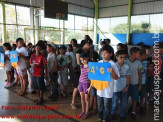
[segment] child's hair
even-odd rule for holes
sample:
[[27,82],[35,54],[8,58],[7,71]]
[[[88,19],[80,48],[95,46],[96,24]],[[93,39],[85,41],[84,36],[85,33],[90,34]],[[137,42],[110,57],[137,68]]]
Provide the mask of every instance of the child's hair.
[[132,47],[130,50],[130,55],[133,55],[131,54],[136,53],[140,51],[141,50],[137,47]]
[[107,51],[109,53],[113,53],[114,55],[114,49],[111,47],[113,46],[107,45],[103,47],[102,50],[103,51]]
[[73,49],[71,44],[68,44],[68,45],[70,49],[70,53],[71,51],[72,53]]
[[106,41],[109,45],[111,42],[111,40],[108,38],[103,40]]
[[92,39],[88,40],[89,39],[86,40],[82,40],[80,46],[81,47],[82,47],[87,43],[92,44],[93,43]]
[[117,46],[119,46],[123,49],[124,49],[124,45],[122,43],[118,43]]
[[101,44],[102,45],[107,45],[107,42],[106,41],[102,41]]
[[123,54],[127,55],[126,51],[124,50],[120,50],[116,52],[116,56],[123,55]]
[[143,45],[141,48],[145,50],[147,49],[151,49],[151,47],[147,45]]
[[98,61],[99,57],[98,53],[95,51],[93,54],[92,59],[93,57],[93,61]]
[[43,40],[39,40],[37,44],[41,45],[42,49],[45,50],[46,50],[46,46]]
[[145,49],[141,49],[140,51],[140,55],[142,55],[146,54],[146,50]]
[[10,43],[5,43],[2,45],[8,49],[6,50],[10,50],[11,52],[11,47]]
[[17,45],[16,47],[16,44],[12,44],[12,45],[16,50]]
[[66,51],[67,47],[66,49],[66,46],[62,45],[60,48],[60,51],[62,49]]
[[85,35],[86,39],[86,40],[90,40],[91,39],[89,35]]
[[31,42],[29,43],[28,44],[29,47],[33,45],[32,44]]
[[38,42],[36,45],[37,48],[37,46],[41,47],[42,50],[42,44]]
[[80,54],[80,58],[89,58],[89,54],[87,52],[83,52]]
[[75,39],[71,39],[71,43],[73,41],[75,46],[77,46],[77,40]]
[[17,43],[22,40],[24,41],[24,39],[19,37],[19,38],[16,39],[16,43]]

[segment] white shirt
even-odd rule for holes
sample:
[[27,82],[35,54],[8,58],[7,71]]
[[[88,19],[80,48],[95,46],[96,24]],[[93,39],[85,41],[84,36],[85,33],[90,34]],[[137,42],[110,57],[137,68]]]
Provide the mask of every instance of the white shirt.
[[[8,60],[5,60],[4,70],[11,71],[11,67],[12,68],[10,60],[6,59]],[[8,49],[6,52],[5,50],[5,56],[6,54],[9,58],[10,51]]]
[[[23,68],[27,68],[27,63],[25,59],[21,57],[17,57],[19,58],[18,61],[18,66],[16,67]],[[28,56],[28,52],[26,48],[24,47],[20,47],[22,48],[16,48],[16,51],[22,55],[24,56]]]
[[[108,98],[112,98],[114,90],[114,80],[111,74],[111,82],[109,82],[109,87],[99,91],[98,89],[97,91],[97,95],[100,97]],[[113,68],[113,69],[119,78],[120,76],[119,71],[116,64],[111,60],[107,63],[110,63],[111,64],[111,68]],[[100,61],[98,62],[105,62],[102,60]]]
[[54,61],[57,60],[56,57],[57,56],[53,53],[49,53],[47,59],[47,69],[48,73],[51,72],[54,66]]

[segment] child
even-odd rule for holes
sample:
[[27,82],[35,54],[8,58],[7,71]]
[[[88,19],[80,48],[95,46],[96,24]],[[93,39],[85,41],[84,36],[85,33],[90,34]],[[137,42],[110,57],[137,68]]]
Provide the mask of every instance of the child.
[[79,80],[79,84],[78,88],[81,96],[82,112],[79,116],[81,117],[79,118],[86,119],[88,117],[89,107],[89,95],[87,89],[89,88],[90,84],[90,80],[88,78],[88,71],[87,73],[88,69],[88,65],[89,55],[86,53],[84,52],[80,54],[80,60],[82,65],[80,66],[81,72]]
[[18,60],[18,65],[16,69],[19,76],[20,81],[21,85],[21,91],[17,94],[21,96],[22,96],[26,94],[26,90],[28,82],[27,71],[27,67],[28,53],[27,49],[23,46],[24,44],[24,40],[21,38],[17,38],[16,42],[17,46],[16,51],[18,52],[17,54],[19,59]]
[[140,61],[136,60],[140,57],[140,49],[136,47],[132,47],[130,50],[130,56],[125,62],[127,65],[128,63],[131,72],[130,79],[130,83],[128,92],[132,99],[132,109],[131,118],[132,120],[136,120],[136,104],[138,97],[139,91],[141,90],[142,82],[141,69],[142,65]]
[[140,92],[139,90],[140,102],[140,111],[138,111],[142,114],[144,114],[144,105],[145,91],[146,78],[146,74],[148,62],[146,59],[146,52],[143,48],[140,53],[139,61],[141,62],[142,66],[141,70],[142,80],[142,86]]
[[38,42],[36,45],[36,53],[31,55],[30,61],[30,65],[33,67],[33,71],[32,84],[33,89],[35,89],[38,95],[38,98],[35,100],[33,101],[37,103],[36,104],[40,105],[43,104],[43,90],[45,89],[44,76],[44,70],[47,78],[46,62],[46,59],[44,57],[40,52],[42,47],[41,46]]
[[112,117],[111,115],[112,120],[117,118],[115,118],[115,114],[118,104],[119,99],[120,101],[120,121],[126,120],[125,119],[126,115],[127,103],[127,97],[128,93],[129,81],[130,79],[129,78],[131,73],[130,72],[129,67],[128,65],[124,63],[127,56],[126,51],[122,50],[118,50],[120,51],[117,51],[116,56],[117,61],[116,64],[118,68],[120,73],[120,77],[116,80],[114,80],[114,90],[112,102],[112,109],[111,113]]
[[[97,111],[97,91],[92,85],[90,92],[90,103],[89,110],[92,110],[93,108],[94,115]],[[91,56],[91,61],[94,62],[98,62],[99,55],[98,54],[95,50]]]
[[12,86],[11,81],[12,83],[12,73],[11,75],[12,68],[11,63],[9,58],[10,50],[11,52],[11,47],[9,43],[4,43],[3,45],[5,52],[4,58],[5,56],[4,70],[6,70],[7,80],[7,82],[5,88],[8,88]]
[[62,86],[63,94],[62,92],[63,97],[66,97],[67,96],[67,92],[68,78],[68,67],[71,62],[70,58],[68,57],[70,56],[65,55],[66,51],[66,47],[63,45],[62,47],[61,45],[59,52],[60,50],[60,55],[57,56],[58,68],[59,71],[58,71]]
[[80,74],[80,69],[78,65],[77,64],[76,54],[77,48],[76,46],[78,45],[74,45],[73,48],[73,53],[72,58],[71,56],[72,62],[70,68],[70,76],[73,88],[73,90],[72,101],[70,105],[71,105],[72,109],[76,109],[75,100],[76,96],[78,92],[78,86]]
[[57,60],[55,52],[56,48],[56,45],[54,43],[51,43],[47,44],[47,50],[48,54],[47,61],[47,69],[49,77],[51,90],[51,94],[48,98],[53,100],[57,100],[58,96],[58,84],[57,79],[58,81],[57,66]]
[[114,88],[114,82],[113,84],[114,80],[115,80],[120,76],[119,73],[118,69],[115,63],[110,59],[114,53],[114,52],[113,48],[109,45],[107,45],[102,48],[102,58],[104,59],[98,62],[107,62],[111,64],[111,68],[106,69],[111,73],[111,82],[109,82],[109,87],[102,90],[97,90],[97,96],[98,112],[98,118],[100,122],[102,121],[104,122],[108,122],[110,121],[111,105],[112,99]]

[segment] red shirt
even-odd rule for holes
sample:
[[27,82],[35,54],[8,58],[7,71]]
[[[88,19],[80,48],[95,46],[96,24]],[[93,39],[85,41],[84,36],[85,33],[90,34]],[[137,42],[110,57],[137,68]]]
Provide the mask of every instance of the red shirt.
[[46,60],[42,54],[41,56],[41,54],[37,56],[34,54],[32,54],[30,59],[30,63],[33,64],[34,63],[38,65],[36,66],[34,66],[33,69],[33,76],[39,77],[40,76],[44,76],[44,67],[46,64]]

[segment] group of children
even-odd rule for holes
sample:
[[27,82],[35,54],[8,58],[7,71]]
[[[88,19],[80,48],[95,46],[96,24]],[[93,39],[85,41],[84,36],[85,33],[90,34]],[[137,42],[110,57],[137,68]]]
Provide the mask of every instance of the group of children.
[[[50,95],[48,98],[52,100],[57,100],[59,96],[66,97],[68,94],[68,80],[70,80],[72,84],[73,89],[72,100],[71,104],[72,109],[76,109],[75,99],[78,92],[80,93],[81,99],[82,111],[79,115],[82,119],[86,119],[89,115],[89,111],[94,110],[95,112],[98,111],[98,118],[99,122],[108,122],[117,118],[116,116],[118,104],[120,100],[120,120],[125,121],[128,110],[127,112],[128,97],[131,96],[132,102],[132,106],[130,109],[131,119],[134,120],[136,119],[136,107],[138,102],[140,106],[140,111],[142,114],[146,103],[149,99],[153,100],[153,95],[152,91],[154,83],[153,84],[154,72],[154,64],[151,59],[154,59],[154,55],[150,56],[151,52],[151,47],[144,45],[140,47],[133,46],[128,52],[127,46],[123,44],[119,43],[117,46],[117,51],[114,55],[114,50],[110,45],[110,40],[108,39],[104,40],[101,44],[101,48],[98,53],[94,49],[92,40],[87,34],[78,46],[76,39],[72,39],[70,44],[67,47],[63,45],[59,48],[53,43],[40,40],[35,46],[31,46],[31,43],[25,46],[24,41],[21,37],[16,40],[16,47],[12,44],[12,49],[17,51],[17,54],[19,58],[17,68],[12,71],[11,63],[9,57],[9,52],[11,49],[10,43],[5,43],[3,44],[5,52],[5,64],[4,69],[6,70],[7,78],[7,83],[5,87],[8,88],[15,84],[20,82],[21,90],[18,94],[22,96],[26,94],[26,90],[28,85],[28,76],[30,75],[31,82],[31,87],[38,93],[38,98],[33,101],[40,105],[44,103],[43,94],[46,89],[45,81],[50,87]],[[111,64],[111,67],[106,70],[111,73],[111,80],[108,87],[104,89],[100,90],[96,90],[92,85],[91,87],[91,82],[88,78],[88,73],[91,71],[88,67],[88,62],[107,62]],[[159,47],[154,46],[154,48],[159,48],[159,56],[163,55],[163,44],[159,41]],[[14,73],[17,75],[16,82],[12,83],[12,78]],[[162,67],[162,60],[160,60],[160,66],[160,70]],[[27,71],[29,71],[29,75],[28,75]],[[68,78],[70,75],[70,79]]]

